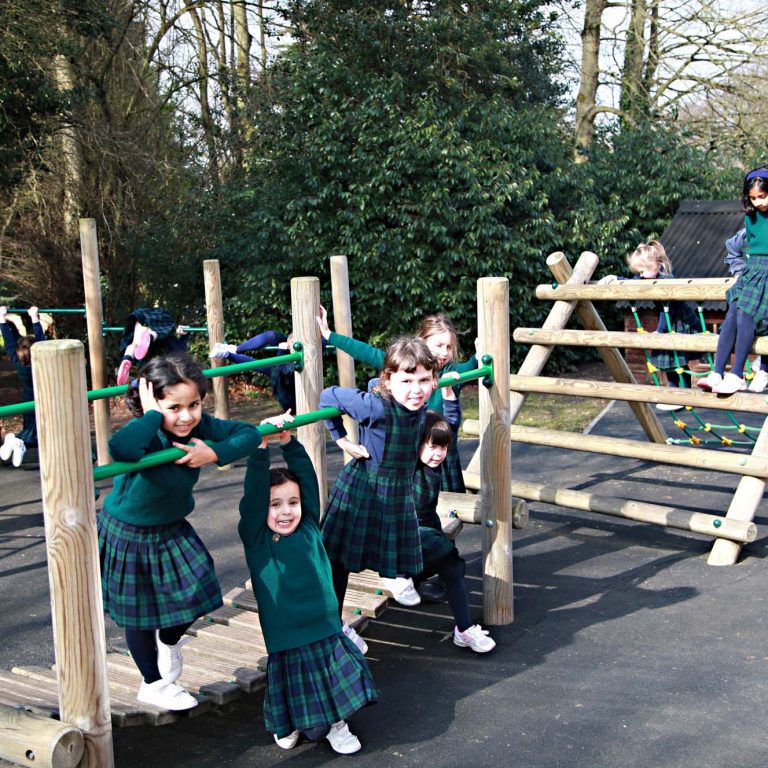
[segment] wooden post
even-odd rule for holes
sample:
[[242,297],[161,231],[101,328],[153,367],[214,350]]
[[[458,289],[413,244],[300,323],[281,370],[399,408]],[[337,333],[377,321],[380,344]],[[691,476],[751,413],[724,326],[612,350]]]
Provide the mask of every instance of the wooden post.
[[[92,389],[99,389],[107,387],[106,360],[104,338],[102,333],[103,313],[97,233],[95,219],[79,219],[79,225],[87,328],[89,357]],[[98,464],[102,466],[111,462],[108,446],[111,431],[110,420],[110,399],[101,399],[93,402],[97,456]]]
[[84,748],[84,740],[81,731],[66,723],[5,705],[0,704],[0,758],[22,765],[39,766],[43,768],[76,768],[82,756]]
[[[559,265],[564,262],[570,272],[565,256],[562,252],[556,252],[547,257],[547,263],[553,271],[564,276],[562,282],[582,284],[590,279],[598,263],[597,255],[589,252],[582,253],[572,273],[566,278]],[[550,345],[533,345],[528,352],[518,372],[521,375],[538,375],[542,371],[554,348]],[[548,330],[559,330],[565,327],[576,307],[576,301],[567,302],[555,301],[542,327]],[[511,393],[510,398],[510,423],[514,422],[525,402],[526,396],[520,393]],[[478,449],[470,461],[466,471],[473,473],[480,473],[480,450]]]
[[[334,327],[337,333],[353,337],[347,256],[337,255],[330,258],[331,272],[332,298]],[[355,362],[351,356],[341,350],[337,350],[336,355],[339,378],[339,384],[344,387],[356,387]],[[345,415],[343,420],[349,439],[357,443],[359,439],[358,426],[357,422]],[[345,452],[345,464],[353,458]]]
[[80,728],[84,734],[87,765],[109,768],[114,765],[97,534],[83,346],[78,340],[42,341],[32,347],[32,370],[36,396],[41,479],[60,713],[61,720]]
[[[315,277],[299,277],[291,279],[291,290],[293,333],[294,340],[302,342],[304,349],[304,367],[302,373],[295,373],[297,413],[306,413],[318,409],[320,393],[323,387],[322,347],[320,334],[316,319],[320,307],[319,279]],[[325,428],[323,422],[318,422],[297,428],[298,438],[305,448],[313,464],[317,475],[321,499],[321,510],[325,507],[328,492],[325,444]]]
[[480,353],[493,355],[494,383],[490,389],[479,383],[479,407],[481,426],[480,455],[482,487],[483,563],[483,590],[484,624],[509,624],[514,620],[513,601],[512,534],[513,520],[510,494],[511,468],[511,443],[509,439],[510,420],[509,361],[509,288],[507,278],[488,277],[478,279],[478,329]]
[[[726,514],[726,520],[752,521],[765,491],[766,485],[766,479],[757,477],[743,477],[739,482]],[[741,545],[733,541],[718,539],[714,544],[708,559],[708,565],[731,565],[736,563],[741,550]],[[768,419],[766,419],[755,442],[751,456],[757,458],[768,458]]]
[[[225,338],[223,304],[219,260],[211,259],[203,262],[209,344],[211,348],[217,343],[223,343]],[[227,377],[220,376],[213,379],[214,412],[216,417],[222,419],[229,419],[229,408],[227,382]],[[216,368],[227,364],[227,360],[219,359],[211,359],[211,367]]]

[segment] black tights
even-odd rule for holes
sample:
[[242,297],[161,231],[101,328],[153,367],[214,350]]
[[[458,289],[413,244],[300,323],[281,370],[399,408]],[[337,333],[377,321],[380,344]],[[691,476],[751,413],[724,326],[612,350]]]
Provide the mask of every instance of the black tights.
[[347,588],[350,571],[345,568],[340,562],[331,559],[331,567],[333,587],[337,599],[339,615],[341,618],[345,595]]
[[414,580],[416,584],[437,573],[445,584],[446,595],[458,629],[463,632],[472,625],[469,608],[465,579],[465,562],[454,546],[451,552],[443,558],[434,566],[426,570]]
[[721,326],[715,359],[715,371],[722,376],[732,350],[734,354],[734,359],[731,372],[742,378],[744,367],[755,336],[755,325],[754,318],[739,309],[736,302],[729,305],[725,320]]
[[[152,683],[161,679],[157,664],[157,649],[155,641],[155,630],[148,630],[125,628],[126,642],[133,658],[146,683]],[[166,645],[175,645],[183,636],[193,622],[187,624],[159,629],[160,640]]]

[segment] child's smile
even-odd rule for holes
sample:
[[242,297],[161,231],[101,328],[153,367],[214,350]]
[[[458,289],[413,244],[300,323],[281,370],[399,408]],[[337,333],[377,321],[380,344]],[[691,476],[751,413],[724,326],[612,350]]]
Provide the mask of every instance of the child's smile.
[[270,499],[267,520],[268,527],[273,531],[282,535],[289,535],[295,531],[300,522],[302,514],[299,485],[293,481],[288,481],[270,488]]
[[166,387],[163,393],[163,398],[157,401],[163,416],[163,422],[162,427],[165,432],[180,438],[186,438],[200,422],[202,413],[202,402],[197,385],[190,382],[183,382],[173,386]]

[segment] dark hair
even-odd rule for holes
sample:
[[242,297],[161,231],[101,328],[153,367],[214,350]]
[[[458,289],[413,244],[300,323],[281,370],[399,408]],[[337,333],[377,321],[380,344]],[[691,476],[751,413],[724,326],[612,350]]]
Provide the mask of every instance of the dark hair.
[[756,211],[749,197],[749,193],[755,188],[762,192],[768,193],[768,178],[762,176],[751,178],[748,177],[756,171],[766,170],[765,176],[768,176],[768,165],[763,165],[754,169],[745,174],[742,192],[742,203],[745,214],[754,220],[756,215]]
[[[176,386],[183,383],[191,383],[197,386],[201,400],[205,397],[207,390],[207,381],[200,367],[188,354],[175,354],[173,355],[153,357],[142,367],[140,376],[153,385],[154,396],[158,401],[163,399],[166,388]],[[143,413],[138,387],[138,380],[134,380],[130,385],[125,397],[126,405],[133,416],[140,417]]]
[[26,335],[20,337],[17,341],[17,345],[16,352],[19,363],[26,366],[31,366],[31,356],[30,347],[36,342],[36,338],[31,335]]
[[433,410],[428,410],[426,416],[420,445],[428,443],[440,447],[448,447],[451,445],[453,438],[451,426],[442,414]]
[[285,467],[279,467],[275,468],[271,468],[269,474],[269,487],[279,486],[289,482],[294,482],[298,485],[300,485],[298,476],[292,471]]
[[387,349],[380,377],[380,384],[373,390],[385,397],[389,397],[389,393],[383,385],[395,373],[401,370],[412,373],[421,365],[436,377],[438,373],[438,362],[431,353],[424,340],[418,337],[401,337],[393,342]]

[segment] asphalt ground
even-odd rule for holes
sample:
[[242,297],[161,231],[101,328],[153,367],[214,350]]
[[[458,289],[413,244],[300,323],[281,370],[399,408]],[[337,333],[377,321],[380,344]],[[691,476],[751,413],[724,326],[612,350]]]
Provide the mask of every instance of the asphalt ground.
[[[261,693],[241,699],[228,709],[162,727],[115,729],[116,766],[210,767],[317,766],[339,760],[350,768],[507,766],[518,768],[764,767],[768,762],[764,733],[768,699],[768,649],[766,645],[766,506],[761,504],[757,541],[745,547],[737,566],[708,567],[709,538],[541,504],[532,504],[530,524],[514,538],[515,622],[508,626],[490,628],[498,648],[484,657],[452,645],[452,623],[445,604],[391,609],[368,625],[369,660],[380,691],[380,702],[350,719],[364,746],[354,756],[338,756],[324,743],[280,751],[263,727]],[[52,664],[53,656],[43,525],[37,469],[32,461],[19,470],[0,466],[0,586],[3,619],[0,623],[0,667]],[[739,478],[734,476],[542,447],[513,445],[513,478],[672,505],[683,509],[724,512]],[[191,519],[212,552],[224,590],[243,584],[247,576],[236,531],[237,509],[244,469],[242,463],[226,473],[206,468],[196,491],[197,507]],[[458,542],[468,566],[471,601],[481,622],[481,528],[467,525]],[[592,432],[641,439],[643,435],[626,404],[616,403],[603,416]],[[107,619],[107,643],[123,644],[120,631]],[[476,445],[472,440],[461,444],[466,464]],[[338,469],[338,455],[331,454],[330,467]]]

